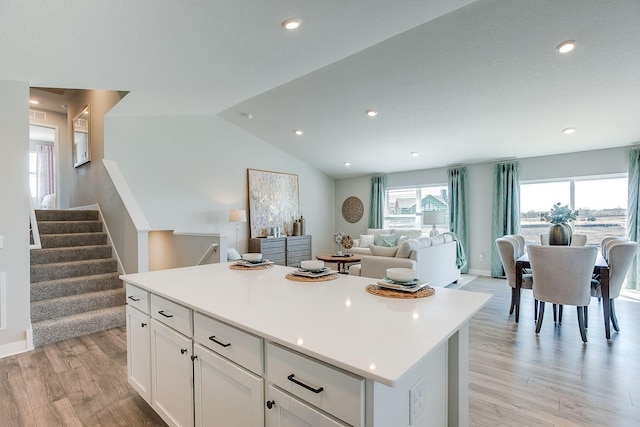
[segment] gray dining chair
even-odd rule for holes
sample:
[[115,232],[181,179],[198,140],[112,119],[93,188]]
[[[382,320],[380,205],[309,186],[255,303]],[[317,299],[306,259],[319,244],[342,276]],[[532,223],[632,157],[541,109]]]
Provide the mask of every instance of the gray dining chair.
[[570,246],[585,246],[587,242],[587,236],[583,234],[573,234],[571,238]]
[[549,245],[549,234],[547,233],[541,233],[540,236],[540,244],[543,245]]
[[533,294],[535,299],[539,301],[539,309],[537,317],[536,334],[540,333],[544,315],[545,302],[562,305],[573,305],[577,307],[578,323],[583,342],[587,342],[585,319],[585,313],[591,299],[591,280],[597,255],[597,248],[593,246],[528,246],[528,253],[533,275]]
[[[506,235],[495,240],[498,251],[503,267],[508,284],[512,288],[509,314],[513,314],[514,309],[519,303],[516,293],[516,260],[524,254],[524,238],[519,239],[517,235]],[[522,289],[531,289],[533,281],[531,274],[523,273],[522,284]],[[537,301],[535,301],[534,314],[537,312]]]
[[[619,325],[616,317],[614,300],[619,297],[622,286],[632,262],[638,251],[638,243],[633,241],[619,238],[615,239],[610,239],[602,245],[602,253],[609,267],[609,301],[604,301],[603,304],[609,304],[610,308],[610,320],[616,333],[620,331]],[[601,283],[597,282],[592,284],[591,295],[600,299],[602,298]],[[609,319],[604,320],[609,322]]]

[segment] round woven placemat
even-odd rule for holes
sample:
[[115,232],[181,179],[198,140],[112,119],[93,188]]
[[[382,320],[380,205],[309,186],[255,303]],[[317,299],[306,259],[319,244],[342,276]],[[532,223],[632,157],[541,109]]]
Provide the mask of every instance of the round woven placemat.
[[366,286],[366,291],[371,294],[379,296],[391,298],[406,299],[411,299],[427,297],[432,295],[435,293],[435,289],[433,287],[427,286],[415,292],[406,292],[383,288],[376,285],[370,284]]
[[289,273],[284,277],[289,280],[303,282],[317,282],[334,280],[338,278],[338,273],[331,274],[315,278],[296,275]]
[[258,266],[251,267],[235,264],[231,264],[230,263],[229,268],[235,270],[260,270],[272,268],[274,264],[270,264]]

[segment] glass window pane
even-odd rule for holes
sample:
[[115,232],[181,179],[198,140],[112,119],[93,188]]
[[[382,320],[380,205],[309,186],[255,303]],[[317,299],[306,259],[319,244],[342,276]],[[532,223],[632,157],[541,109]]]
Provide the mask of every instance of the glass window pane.
[[521,227],[520,233],[525,239],[526,244],[540,244],[540,234],[548,232],[549,224],[540,220],[540,213],[550,210],[554,204],[559,202],[563,205],[571,205],[570,200],[570,181],[559,181],[557,182],[552,182],[525,184],[521,184],[520,189]]
[[627,195],[627,178],[614,178],[610,179],[584,180],[575,182],[575,206],[580,212],[579,218],[574,223],[574,233],[587,234],[587,244],[600,245],[604,238],[609,236],[626,237]]

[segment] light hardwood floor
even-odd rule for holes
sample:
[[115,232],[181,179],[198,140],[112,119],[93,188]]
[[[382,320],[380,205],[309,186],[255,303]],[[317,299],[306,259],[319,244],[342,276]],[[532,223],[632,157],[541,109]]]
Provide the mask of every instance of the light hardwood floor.
[[[486,307],[470,322],[470,426],[640,426],[640,303],[618,301],[616,306],[622,333],[613,333],[611,342],[605,341],[601,305],[594,298],[589,310],[589,343],[583,344],[580,338],[575,309],[566,306],[562,324],[554,324],[550,308],[539,336],[534,333],[533,300],[530,291],[523,291],[521,318],[518,326],[508,314],[510,289],[504,280],[481,277],[464,286],[465,290],[490,293],[494,295]],[[165,426],[163,422],[126,382],[126,333],[123,327],[47,345],[27,353],[0,359],[0,426]]]

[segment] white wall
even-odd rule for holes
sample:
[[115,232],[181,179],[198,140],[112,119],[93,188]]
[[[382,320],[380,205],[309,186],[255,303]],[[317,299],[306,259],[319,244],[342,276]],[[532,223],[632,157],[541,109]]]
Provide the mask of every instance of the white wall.
[[[107,115],[105,122],[105,158],[116,162],[136,198],[152,229],[224,234],[229,237],[229,242],[235,241],[235,224],[228,223],[228,211],[235,208],[248,209],[247,168],[298,174],[301,211],[307,221],[307,234],[312,235],[313,255],[333,250],[332,239],[335,223],[334,209],[335,191],[333,179],[215,116],[151,116],[127,117]],[[248,249],[248,223],[240,226],[239,249],[241,253]]]
[[0,330],[0,357],[27,349],[27,334],[30,329],[30,318],[29,301],[30,297],[29,242],[28,236],[29,224],[29,191],[28,178],[29,126],[28,108],[29,87],[28,82],[0,81],[0,165],[0,199],[2,203],[0,210],[0,234],[3,238],[3,246],[0,250],[0,272],[6,273],[6,300],[2,303],[6,310],[6,329]]
[[[627,172],[629,146],[612,149],[582,152],[560,155],[519,159],[521,181],[539,180],[623,173]],[[468,180],[470,224],[469,229],[470,236],[468,257],[470,273],[490,275],[492,241],[491,234],[492,201],[494,163],[467,165]],[[335,214],[337,227],[344,226],[344,231],[356,236],[365,233],[367,229],[370,181],[368,177],[336,180]],[[396,187],[447,184],[447,168],[433,169],[387,174],[387,187]],[[347,225],[341,214],[342,202],[351,195],[355,195],[361,198],[365,207],[365,217],[355,225]],[[482,255],[484,261],[479,261]]]

